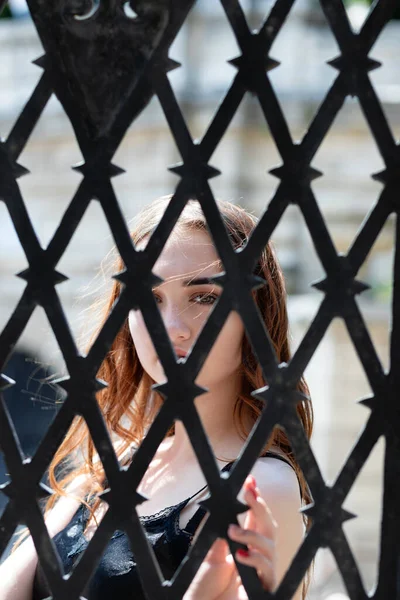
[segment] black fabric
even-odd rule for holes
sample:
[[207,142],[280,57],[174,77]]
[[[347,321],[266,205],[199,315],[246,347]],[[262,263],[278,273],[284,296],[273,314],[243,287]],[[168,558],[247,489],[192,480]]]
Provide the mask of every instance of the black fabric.
[[[141,584],[129,540],[124,531],[116,530],[112,536],[91,578],[82,595],[88,600],[109,600],[114,597],[126,600],[146,600]],[[179,525],[179,514],[186,504],[207,487],[205,486],[192,496],[175,505],[167,507],[156,514],[140,517],[165,579],[171,579],[188,551],[195,532],[207,511],[200,506],[183,530]],[[89,510],[81,504],[70,523],[52,538],[60,556],[65,573],[69,573],[88,545],[83,533],[89,516]],[[33,589],[33,600],[43,600],[51,595],[39,564],[35,573]],[[272,452],[267,452],[263,456],[276,458],[290,464],[288,460]],[[230,462],[220,472],[228,472],[234,463]]]

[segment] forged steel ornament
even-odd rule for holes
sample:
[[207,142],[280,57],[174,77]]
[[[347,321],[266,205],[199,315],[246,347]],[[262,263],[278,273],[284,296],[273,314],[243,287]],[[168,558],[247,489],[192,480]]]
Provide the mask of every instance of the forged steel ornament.
[[28,5],[46,53],[38,63],[51,73],[54,91],[65,109],[75,130],[78,141],[84,146],[105,137],[114,138],[117,146],[125,132],[127,119],[133,120],[144,108],[153,95],[151,82],[146,73],[153,59],[158,69],[168,71],[178,65],[168,59],[168,51],[192,2],[165,0],[149,0],[130,3],[119,0],[109,0],[105,2],[62,0],[50,3],[45,0],[29,0]]
[[[43,307],[65,360],[69,376],[57,382],[66,391],[66,399],[34,456],[26,461],[0,393],[0,443],[11,478],[1,489],[10,500],[0,522],[0,553],[5,549],[18,523],[28,524],[55,600],[78,600],[114,530],[126,530],[145,590],[150,600],[181,599],[211,544],[246,507],[235,498],[276,423],[285,428],[315,500],[306,510],[314,523],[275,595],[262,590],[255,571],[237,564],[249,598],[290,599],[320,546],[332,550],[351,600],[367,600],[367,594],[341,524],[352,517],[342,506],[355,480],[380,436],[385,436],[386,445],[381,549],[378,582],[373,598],[377,600],[400,600],[400,422],[398,401],[400,350],[400,228],[397,220],[390,372],[385,374],[355,299],[367,287],[355,278],[390,214],[399,215],[400,153],[368,74],[380,65],[368,55],[395,8],[395,0],[377,0],[359,34],[352,31],[341,0],[319,0],[341,53],[329,63],[339,72],[300,143],[294,142],[267,72],[278,65],[269,52],[293,5],[293,0],[276,0],[259,31],[250,31],[239,0],[220,0],[241,52],[231,63],[238,69],[202,140],[193,142],[167,74],[177,64],[167,54],[194,2],[175,0],[116,1],[28,0],[29,8],[46,54],[37,62],[45,71],[5,142],[0,142],[0,200],[5,203],[27,259],[27,269],[17,275],[27,282],[22,297],[0,336],[0,370],[5,370],[9,356],[36,306]],[[296,391],[296,385],[334,317],[343,318],[374,394],[363,403],[371,410],[365,426],[334,483],[326,485],[296,413],[297,403],[308,401]],[[136,506],[145,500],[136,490],[158,446],[175,418],[184,421],[211,494],[202,504],[210,515],[189,555],[171,581],[165,584],[138,517]],[[199,201],[226,273],[217,279],[223,293],[186,362],[177,362],[151,291],[156,279],[151,271],[186,203],[193,196]],[[258,257],[290,203],[299,205],[327,277],[314,285],[326,296],[298,349],[288,364],[278,364],[271,340],[251,296],[262,281],[253,273]],[[194,382],[231,309],[239,311],[268,386],[254,392],[266,405],[229,477],[221,477],[193,401],[203,390]],[[357,96],[386,168],[374,176],[383,183],[383,190],[345,257],[337,254],[310,184],[320,173],[311,163],[348,95]],[[280,181],[247,246],[240,252],[234,252],[207,180],[219,173],[209,162],[247,91],[257,97],[283,162],[270,172]],[[121,469],[96,400],[96,392],[107,384],[95,378],[106,353],[132,308],[140,308],[169,382],[157,388],[166,400],[128,469]],[[85,418],[110,485],[102,496],[110,508],[70,577],[65,579],[36,501],[50,492],[40,481],[76,414]],[[157,95],[183,162],[170,168],[180,179],[170,205],[144,251],[135,250],[110,180],[122,170],[110,162],[130,124],[145,108],[152,96]],[[66,279],[56,268],[93,198],[99,201],[126,268],[114,277],[122,283],[122,292],[87,356],[80,356],[55,287]],[[47,248],[41,248],[16,180],[27,171],[17,161],[52,93],[56,94],[70,120],[83,155],[82,180]],[[7,376],[0,374],[0,392],[13,384]]]

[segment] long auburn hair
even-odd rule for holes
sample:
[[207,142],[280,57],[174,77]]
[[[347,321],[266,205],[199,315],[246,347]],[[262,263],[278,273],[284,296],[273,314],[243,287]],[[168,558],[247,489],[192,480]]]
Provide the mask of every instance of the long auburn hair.
[[[140,444],[163,402],[162,398],[150,389],[154,382],[141,366],[131,337],[127,318],[106,355],[96,377],[108,382],[108,387],[97,393],[98,402],[111,436],[119,441],[115,446],[116,454],[122,465],[129,460],[129,448]],[[48,473],[49,483],[54,492],[47,500],[44,509],[45,516],[60,497],[72,495],[65,488],[79,476],[88,475],[87,499],[78,498],[89,510],[96,523],[95,513],[101,501],[97,494],[104,490],[105,472],[83,417],[76,417],[49,466]],[[266,284],[254,291],[253,295],[270,336],[279,363],[290,361],[289,330],[284,277],[271,242],[264,247],[254,272],[266,280]],[[263,402],[252,396],[251,392],[266,385],[261,368],[245,335],[242,350],[242,387],[234,407],[234,420],[238,433],[245,442],[250,432],[247,426],[256,422],[263,409]],[[257,224],[257,218],[243,208],[229,202],[216,201],[234,249],[243,248]],[[133,221],[131,237],[135,245],[149,237],[155,229],[172,196],[163,196],[145,207]],[[284,453],[296,472],[300,485],[303,504],[309,504],[312,500],[305,478],[297,462],[287,435],[281,427],[275,427],[261,454],[273,446],[278,447]],[[188,200],[174,231],[207,230],[207,223],[198,201]],[[121,292],[121,283],[115,279],[110,294],[103,302],[102,313],[99,325],[91,337],[90,344],[105,322]],[[297,405],[297,413],[309,440],[313,426],[313,413],[311,400],[304,400]],[[309,389],[302,377],[297,384],[297,390],[309,397]],[[118,255],[112,268],[114,273],[121,271],[125,265]],[[308,574],[303,581],[303,600],[308,589],[309,579]],[[307,532],[311,525],[310,519],[303,515]],[[166,436],[174,435],[174,424]]]

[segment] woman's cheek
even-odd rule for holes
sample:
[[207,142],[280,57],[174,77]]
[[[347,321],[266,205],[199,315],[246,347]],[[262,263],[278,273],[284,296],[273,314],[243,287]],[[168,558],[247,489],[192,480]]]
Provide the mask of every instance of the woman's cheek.
[[144,322],[141,311],[137,310],[138,311],[131,311],[129,317],[129,327],[133,343],[140,360],[145,359],[149,359],[151,355],[155,355],[155,350],[150,336]]
[[233,357],[239,353],[241,357],[241,351],[243,340],[245,330],[240,316],[236,311],[232,311],[229,316],[226,322],[222,331],[221,337],[223,338],[224,345],[228,352]]
[[231,312],[220,333],[218,336],[209,356],[209,363],[220,369],[228,368],[229,371],[240,366],[242,358],[242,347],[244,332],[244,328],[240,316],[235,312]]

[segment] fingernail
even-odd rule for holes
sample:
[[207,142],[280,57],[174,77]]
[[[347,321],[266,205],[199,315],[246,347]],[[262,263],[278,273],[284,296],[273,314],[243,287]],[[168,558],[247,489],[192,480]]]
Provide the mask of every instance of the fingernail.
[[254,488],[256,487],[256,481],[253,475],[249,475],[248,477],[250,481],[250,485]]
[[232,534],[239,533],[241,528],[234,524],[230,524],[228,530],[228,532]]
[[249,551],[244,549],[238,549],[237,552],[238,555],[242,557],[248,557],[249,555]]
[[247,489],[249,493],[251,493],[255,500],[256,499],[258,498],[258,494],[256,489],[257,488],[249,487]]

